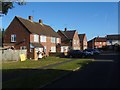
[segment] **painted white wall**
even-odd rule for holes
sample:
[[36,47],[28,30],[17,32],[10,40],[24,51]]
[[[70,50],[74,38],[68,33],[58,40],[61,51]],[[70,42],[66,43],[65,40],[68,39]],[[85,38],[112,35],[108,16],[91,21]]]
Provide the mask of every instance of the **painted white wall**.
[[120,45],[120,40],[107,40],[107,45],[112,45],[116,44],[116,43]]
[[69,46],[61,46],[61,52],[68,52],[69,48]]

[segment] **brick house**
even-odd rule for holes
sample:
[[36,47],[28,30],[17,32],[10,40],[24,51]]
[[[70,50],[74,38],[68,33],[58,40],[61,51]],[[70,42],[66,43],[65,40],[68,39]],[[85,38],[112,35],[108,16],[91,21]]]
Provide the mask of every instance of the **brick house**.
[[8,27],[5,32],[4,39],[4,47],[11,47],[11,46],[15,48],[16,49],[27,49],[27,58],[30,58],[35,59],[37,54],[36,54],[38,50],[41,51],[45,50],[47,57],[49,54],[49,52],[56,52],[56,45],[60,43],[61,43],[61,37],[49,26],[42,23],[42,20],[39,20],[39,22],[35,22],[33,21],[33,17],[31,16],[28,17],[28,19],[24,19],[20,17],[16,16],[15,16],[13,20]]
[[111,45],[115,45],[116,44],[120,45],[120,34],[114,34],[112,35],[108,35],[106,36],[107,40],[107,46]]
[[67,29],[66,27],[64,31],[60,30],[59,29],[57,33],[61,36],[61,43],[60,52],[67,52],[71,49],[76,50],[80,50],[80,44],[78,34],[79,33],[75,30],[67,30]]
[[87,49],[87,39],[86,34],[78,34],[80,41],[80,49],[82,50]]
[[96,37],[92,39],[93,40],[88,41],[88,48],[94,48],[92,49],[97,48],[102,48],[102,47],[107,45],[106,41],[107,41],[106,37]]

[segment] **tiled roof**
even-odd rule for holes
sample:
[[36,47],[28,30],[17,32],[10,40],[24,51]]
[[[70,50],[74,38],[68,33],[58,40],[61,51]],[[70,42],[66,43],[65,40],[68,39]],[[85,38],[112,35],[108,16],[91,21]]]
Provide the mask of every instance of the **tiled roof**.
[[27,28],[29,32],[41,35],[51,36],[55,37],[59,37],[60,39],[60,37],[50,26],[43,24],[38,23],[40,22],[33,22],[29,20],[21,18],[21,17],[16,16],[17,19]]
[[120,40],[120,34],[115,34],[113,35],[107,35],[107,40]]
[[106,42],[107,39],[104,37],[97,37],[93,39],[97,42]]
[[73,40],[74,35],[76,31],[77,30],[71,30],[63,31],[59,30],[62,34],[63,32],[63,34],[66,38],[71,40],[72,38]]

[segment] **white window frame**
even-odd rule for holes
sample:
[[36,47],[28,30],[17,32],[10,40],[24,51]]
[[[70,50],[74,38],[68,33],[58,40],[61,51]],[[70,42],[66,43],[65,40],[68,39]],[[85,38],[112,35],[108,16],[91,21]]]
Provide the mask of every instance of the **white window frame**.
[[16,34],[12,34],[11,37],[11,42],[16,42]]
[[39,42],[39,35],[35,34],[34,35],[34,42]]
[[40,38],[40,42],[46,42],[46,39],[47,37],[43,35],[41,35]]
[[56,38],[55,37],[51,37],[51,43],[56,43]]
[[51,46],[51,52],[56,52],[56,46]]
[[57,43],[60,43],[60,39],[58,38],[56,39]]

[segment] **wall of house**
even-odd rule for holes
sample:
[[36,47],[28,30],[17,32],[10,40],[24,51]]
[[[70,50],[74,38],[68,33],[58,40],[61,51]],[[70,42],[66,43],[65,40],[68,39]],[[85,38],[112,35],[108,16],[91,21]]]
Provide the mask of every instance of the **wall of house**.
[[86,34],[83,41],[83,46],[82,50],[88,49],[87,48],[87,39]]
[[112,45],[116,44],[116,43],[120,45],[120,40],[107,40],[107,45]]
[[78,36],[78,32],[75,32],[72,42],[72,48],[75,50],[80,50],[80,42],[78,41],[80,41]]
[[106,42],[95,42],[95,47],[98,48],[103,48],[101,47],[106,46]]
[[[30,34],[22,24],[15,18],[13,20],[7,29],[6,29],[4,37],[4,43],[9,43],[14,44],[14,48],[16,49],[20,49],[21,46],[26,46],[27,50],[27,56],[29,59],[29,47],[30,35],[29,37]],[[16,42],[11,42],[11,36],[12,34],[16,34]],[[25,40],[25,42],[22,41]]]
[[95,44],[94,40],[90,40],[92,41],[88,41],[87,46],[87,48],[94,48]]
[[[57,45],[57,40],[56,41],[55,43],[53,43],[51,42],[51,37],[50,36],[46,36],[46,42],[42,42],[40,40],[41,37],[40,37],[40,35],[39,35],[39,42],[37,42],[44,46],[44,50],[46,48],[45,52],[46,51],[46,55],[49,56],[49,53],[51,51],[51,47],[55,47],[56,48],[56,45]],[[34,43],[34,34],[32,34],[30,35],[30,42]],[[61,43],[61,38],[60,37],[58,41],[59,41],[59,43]],[[57,48],[56,51],[57,51]],[[57,39],[57,38],[56,38]]]

